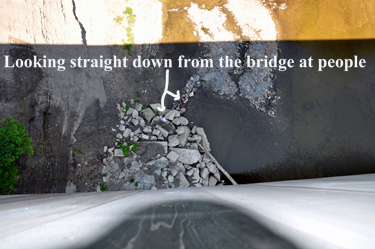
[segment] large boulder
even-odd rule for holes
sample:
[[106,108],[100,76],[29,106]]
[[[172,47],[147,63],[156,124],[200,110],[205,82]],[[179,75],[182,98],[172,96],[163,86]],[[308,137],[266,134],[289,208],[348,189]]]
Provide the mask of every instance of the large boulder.
[[178,156],[177,160],[178,161],[185,164],[193,164],[198,162],[201,157],[201,155],[198,150],[186,149],[174,148],[169,149],[179,154],[179,158]]

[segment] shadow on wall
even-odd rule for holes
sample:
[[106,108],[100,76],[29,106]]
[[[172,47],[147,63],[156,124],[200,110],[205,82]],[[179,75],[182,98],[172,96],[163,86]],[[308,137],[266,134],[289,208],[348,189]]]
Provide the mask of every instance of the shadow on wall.
[[[84,185],[89,180],[94,187],[102,182],[101,171],[104,146],[112,143],[117,132],[110,129],[118,123],[116,104],[126,100],[137,99],[138,91],[144,97],[140,100],[146,105],[160,101],[165,82],[165,68],[134,68],[132,62],[140,56],[144,59],[170,59],[174,62],[170,72],[170,92],[184,91],[193,84],[200,85],[186,104],[188,108],[185,116],[196,125],[204,128],[211,144],[212,154],[229,173],[235,173],[260,169],[265,166],[281,163],[279,168],[271,173],[279,180],[290,180],[290,174],[283,174],[289,166],[288,157],[295,150],[319,152],[322,144],[346,148],[347,144],[360,148],[323,156],[318,153],[308,154],[318,162],[329,161],[319,164],[324,168],[315,174],[304,174],[305,168],[292,172],[301,178],[368,173],[373,173],[375,169],[367,167],[367,171],[356,166],[351,169],[334,171],[329,165],[340,165],[348,153],[367,152],[373,156],[375,152],[375,96],[374,79],[375,49],[373,40],[331,40],[327,41],[278,42],[279,50],[275,50],[275,44],[267,42],[224,42],[153,44],[135,45],[128,49],[123,46],[39,45],[15,44],[0,44],[0,121],[10,116],[24,123],[33,141],[34,154],[31,158],[21,157],[17,164],[20,168],[20,175],[13,194],[30,193],[64,193],[68,180],[74,180],[81,191],[96,191]],[[223,68],[217,67],[219,58],[227,55],[233,59],[239,59],[246,65],[246,55],[255,55],[250,58],[262,58],[266,53],[269,59],[277,51],[279,58],[296,60],[296,66],[285,71],[266,70]],[[353,68],[346,72],[341,68],[327,68],[318,73],[318,58],[353,58],[354,55],[367,60],[366,68]],[[70,67],[70,59],[101,59],[128,57],[128,67],[118,67],[106,72],[100,65],[96,68],[75,66]],[[57,66],[49,68],[5,68],[5,57],[9,65],[28,59],[32,61],[34,56],[41,59],[65,59],[65,71],[59,71]],[[263,112],[251,106],[253,84],[257,86],[265,86],[259,94],[280,95],[281,99],[274,103],[268,103]],[[187,59],[213,59],[215,68],[195,68],[191,66],[178,68],[178,59],[181,54]],[[70,179],[76,173],[77,165],[88,162],[83,174],[90,179],[79,180]],[[313,68],[298,68],[299,59],[314,57]],[[275,119],[263,113],[273,110],[277,110]],[[85,153],[75,155],[72,151],[74,147],[82,149]],[[169,96],[165,103],[168,108],[172,107],[173,99]],[[295,153],[296,160],[304,160],[304,153]],[[200,83],[190,80],[200,74]],[[267,77],[256,77],[256,83],[250,76],[267,75]],[[321,175],[321,171],[331,173]]]
[[262,248],[275,249],[298,248],[294,245],[285,239],[274,233],[251,217],[234,208],[217,203],[197,201],[192,201],[184,202],[180,202],[164,203],[156,204],[152,207],[144,209],[133,215],[95,242],[80,249],[111,248],[213,248],[217,249],[221,248],[225,249],[232,248]]

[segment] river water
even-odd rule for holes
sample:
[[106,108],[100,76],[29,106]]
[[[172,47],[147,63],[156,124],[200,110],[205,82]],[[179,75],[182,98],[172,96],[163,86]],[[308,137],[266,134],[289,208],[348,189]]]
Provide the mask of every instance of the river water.
[[[213,94],[210,89],[201,89],[188,103],[187,119],[194,121],[198,126],[204,127],[211,145],[212,153],[224,168],[240,182],[253,182],[307,178],[375,172],[375,45],[374,8],[369,1],[361,1],[355,4],[350,1],[271,1],[263,2],[271,11],[279,33],[279,58],[291,58],[297,62],[295,67],[282,72],[276,71],[275,87],[280,97],[276,105],[276,117],[270,117],[252,108],[247,100],[242,98],[228,99],[224,96]],[[173,12],[169,17],[165,17],[164,42],[197,42],[191,31],[192,24],[188,22],[181,12]],[[318,59],[353,59],[355,55],[366,60],[366,68],[352,68],[345,72],[343,68],[328,68],[318,71]],[[164,9],[182,8],[191,1],[163,1]],[[298,68],[299,59],[313,57],[313,68]],[[225,1],[211,1],[212,6],[223,6]],[[228,20],[228,26],[234,27],[233,20]]]

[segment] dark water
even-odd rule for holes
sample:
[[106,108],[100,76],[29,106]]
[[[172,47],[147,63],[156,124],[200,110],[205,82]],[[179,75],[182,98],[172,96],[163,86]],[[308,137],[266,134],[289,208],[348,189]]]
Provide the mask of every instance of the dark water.
[[[186,116],[200,126],[204,127],[211,143],[212,153],[227,171],[233,173],[248,172],[237,176],[239,181],[249,182],[271,180],[282,180],[375,172],[375,42],[371,40],[344,40],[340,41],[320,41],[280,42],[280,58],[292,58],[296,61],[312,56],[314,60],[313,67],[308,69],[296,67],[283,72],[277,72],[275,84],[281,97],[277,105],[276,119],[256,111],[245,99],[228,100],[219,96],[212,95],[209,89],[200,91],[189,103],[189,109]],[[318,58],[337,59],[353,58],[354,54],[366,60],[366,68],[353,68],[346,72],[341,68],[327,68],[318,73]]]

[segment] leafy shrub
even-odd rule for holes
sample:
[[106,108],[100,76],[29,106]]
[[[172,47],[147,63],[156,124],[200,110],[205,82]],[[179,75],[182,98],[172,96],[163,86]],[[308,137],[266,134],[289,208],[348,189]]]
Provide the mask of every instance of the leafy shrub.
[[105,183],[101,183],[103,184],[100,184],[100,189],[101,191],[105,191],[106,189]]
[[17,166],[15,164],[15,160],[26,151],[27,155],[30,156],[34,153],[32,146],[30,145],[32,141],[28,136],[28,132],[27,132],[23,123],[20,123],[9,116],[0,127],[0,194],[10,194],[11,190],[14,189],[14,185],[16,182],[16,177],[18,170]]

